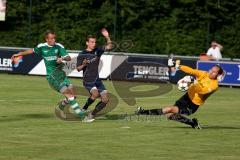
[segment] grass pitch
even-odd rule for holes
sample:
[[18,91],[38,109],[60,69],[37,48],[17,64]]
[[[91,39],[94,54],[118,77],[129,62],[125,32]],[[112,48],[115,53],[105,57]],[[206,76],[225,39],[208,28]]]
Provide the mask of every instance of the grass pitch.
[[[132,98],[128,96],[120,98],[111,82],[105,80],[104,82],[109,91],[114,95],[117,100],[117,106],[112,112],[90,124],[74,121],[73,122],[57,120],[54,115],[54,108],[56,104],[62,97],[51,89],[44,77],[0,74],[0,159],[3,160],[102,160],[110,159],[119,160],[157,160],[161,159],[168,160],[177,160],[188,159],[203,160],[201,159],[211,160],[215,159],[222,160],[238,160],[240,156],[240,105],[240,88],[220,88],[216,93],[212,95],[193,117],[198,118],[203,128],[202,130],[194,130],[182,124],[166,120],[165,118],[153,117],[138,117],[130,116],[139,105],[149,108],[161,107],[167,105],[172,104],[184,93],[178,92],[175,86],[168,93],[157,96],[144,98],[136,98],[136,104],[132,106],[125,103],[124,98]],[[154,88],[149,85],[141,87],[134,87],[133,89],[142,91]],[[79,96],[78,101],[82,106],[85,102],[86,96]],[[77,79],[71,79],[74,84],[81,86],[81,80]],[[121,90],[125,90],[124,85]]]

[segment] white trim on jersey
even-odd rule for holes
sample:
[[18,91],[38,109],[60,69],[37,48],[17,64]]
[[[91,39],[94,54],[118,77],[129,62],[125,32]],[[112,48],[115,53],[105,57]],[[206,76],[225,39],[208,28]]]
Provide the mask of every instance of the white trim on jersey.
[[42,47],[46,45],[46,43],[41,43],[37,45],[38,48]]
[[[37,45],[37,48],[44,47],[42,46],[54,47],[52,46],[47,44],[47,42],[43,43],[41,43]],[[65,48],[64,47],[63,45],[59,43],[55,43],[55,45],[60,46],[61,48]]]
[[[37,48],[39,48],[45,45],[44,43],[41,43],[37,45]],[[34,49],[36,48],[33,48],[33,52],[36,53]]]
[[52,46],[47,44],[49,43],[45,42],[44,44],[49,47],[54,47]]
[[64,47],[63,45],[59,43],[55,43],[55,45],[57,45],[61,47],[61,48],[65,48]]

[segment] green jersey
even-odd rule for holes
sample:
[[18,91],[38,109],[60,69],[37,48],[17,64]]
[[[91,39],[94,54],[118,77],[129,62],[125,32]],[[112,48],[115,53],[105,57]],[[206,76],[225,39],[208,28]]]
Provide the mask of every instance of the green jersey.
[[38,46],[33,49],[34,53],[38,54],[39,55],[44,59],[44,61],[46,68],[47,77],[53,73],[56,69],[58,69],[62,70],[63,66],[63,64],[57,64],[56,62],[57,58],[64,57],[68,56],[68,54],[66,50],[61,44],[57,43],[56,42],[54,46],[51,46],[46,43],[40,43]]

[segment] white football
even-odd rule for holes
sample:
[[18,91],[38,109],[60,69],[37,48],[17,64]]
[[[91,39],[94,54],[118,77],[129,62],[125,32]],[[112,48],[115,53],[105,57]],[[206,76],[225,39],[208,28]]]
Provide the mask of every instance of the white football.
[[184,77],[178,81],[177,86],[178,84],[178,89],[183,92],[187,91],[191,83],[193,82],[194,78],[191,76],[186,76]]

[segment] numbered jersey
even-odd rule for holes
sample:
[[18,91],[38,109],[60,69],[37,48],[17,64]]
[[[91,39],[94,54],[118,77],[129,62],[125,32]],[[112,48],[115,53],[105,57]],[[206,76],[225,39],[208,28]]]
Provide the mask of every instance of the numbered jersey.
[[44,61],[46,68],[47,77],[53,73],[56,69],[62,70],[63,66],[63,64],[57,64],[56,62],[57,58],[61,57],[65,57],[69,55],[68,54],[66,50],[61,44],[57,43],[54,44],[56,45],[51,46],[46,43],[40,43],[38,46],[33,49],[34,53],[35,53],[41,56],[44,60]]

